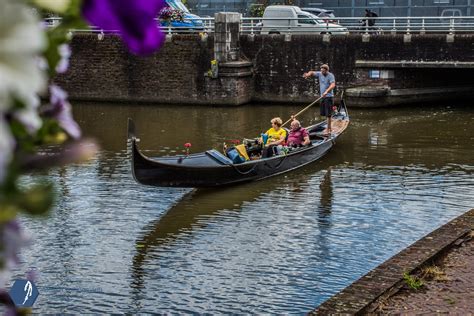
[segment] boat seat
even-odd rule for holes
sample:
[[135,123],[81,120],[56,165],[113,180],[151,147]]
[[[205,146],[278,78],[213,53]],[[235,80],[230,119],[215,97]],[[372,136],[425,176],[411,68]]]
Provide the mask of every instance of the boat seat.
[[322,132],[311,132],[313,133],[309,133],[310,140],[323,139],[325,138],[322,136]]
[[284,142],[284,144],[287,144],[288,142],[289,135],[290,131],[291,130],[285,127],[281,127],[286,131],[286,136]]
[[227,165],[233,164],[233,161],[229,158],[224,155],[218,151],[214,149],[212,149],[207,151],[206,150],[206,155],[207,155],[217,161],[222,164]]

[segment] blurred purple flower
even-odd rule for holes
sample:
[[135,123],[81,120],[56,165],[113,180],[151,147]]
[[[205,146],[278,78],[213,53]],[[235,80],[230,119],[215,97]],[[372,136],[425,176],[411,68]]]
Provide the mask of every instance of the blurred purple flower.
[[59,46],[58,47],[58,51],[61,58],[57,65],[55,69],[57,73],[65,73],[67,70],[69,66],[69,61],[71,54],[71,50],[68,44],[63,44]]
[[13,154],[13,150],[15,145],[15,141],[10,131],[9,126],[7,122],[4,118],[4,114],[0,112],[0,184],[2,183],[7,171],[7,165],[9,164]]
[[50,85],[50,106],[44,109],[43,109],[42,113],[44,116],[51,117],[57,120],[62,129],[73,138],[76,139],[80,138],[81,134],[80,128],[74,120],[72,116],[72,111],[71,106],[67,99],[67,93],[58,86],[54,85]]
[[140,55],[148,55],[160,48],[164,41],[165,36],[159,29],[155,19],[165,4],[164,0],[85,0],[82,7],[83,16],[93,25],[101,29],[108,30],[116,30],[120,32],[123,39],[131,52]]
[[2,260],[8,268],[12,268],[14,266],[19,263],[18,253],[20,249],[29,243],[30,239],[24,232],[21,228],[17,220],[13,220],[3,224],[2,231],[1,242],[3,246],[3,250],[1,254]]
[[25,276],[27,280],[32,282],[36,282],[38,278],[38,270],[37,272],[36,268],[30,268],[25,274]]

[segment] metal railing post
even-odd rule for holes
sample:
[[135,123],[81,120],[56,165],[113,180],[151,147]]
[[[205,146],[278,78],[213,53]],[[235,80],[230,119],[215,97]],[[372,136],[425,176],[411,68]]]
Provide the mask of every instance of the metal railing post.
[[421,30],[420,29],[420,34],[425,34],[425,20],[423,17],[422,21]]
[[397,30],[396,29],[396,18],[394,18],[393,22],[393,26],[391,32],[393,33],[391,34],[396,34]]
[[450,35],[454,34],[454,20],[452,17],[450,20],[450,24],[449,33]]

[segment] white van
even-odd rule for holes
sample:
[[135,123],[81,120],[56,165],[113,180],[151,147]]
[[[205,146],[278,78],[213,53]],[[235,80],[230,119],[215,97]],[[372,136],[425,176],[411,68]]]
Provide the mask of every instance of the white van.
[[315,34],[333,34],[344,35],[348,34],[347,28],[337,24],[327,23],[309,12],[303,11],[298,6],[273,5],[266,8],[263,15],[261,34],[306,34],[310,33]]
[[462,13],[460,9],[444,9],[441,13],[441,17],[461,17],[462,15]]

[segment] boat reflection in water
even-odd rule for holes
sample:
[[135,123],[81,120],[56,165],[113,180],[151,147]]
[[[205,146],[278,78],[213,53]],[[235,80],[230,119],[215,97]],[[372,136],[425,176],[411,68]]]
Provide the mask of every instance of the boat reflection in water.
[[318,207],[321,217],[321,221],[326,222],[324,218],[330,216],[332,208],[333,192],[332,188],[331,171],[331,167],[329,167],[326,172],[322,181],[319,186],[321,194],[320,197],[320,203]]
[[[336,153],[332,158],[318,162],[313,165],[294,172],[291,177],[282,176],[267,180],[249,183],[244,185],[214,189],[204,188],[196,189],[188,193],[176,204],[172,207],[160,218],[152,222],[143,229],[144,234],[136,240],[136,252],[133,258],[132,269],[132,290],[136,301],[140,299],[145,286],[145,279],[150,265],[160,267],[155,261],[159,260],[160,250],[170,251],[176,241],[204,229],[211,221],[224,213],[226,218],[230,214],[238,215],[243,209],[245,205],[253,202],[257,204],[268,195],[273,193],[285,199],[292,199],[292,203],[296,202],[303,206],[307,203],[310,203],[319,197],[319,202],[317,206],[313,204],[310,208],[319,213],[315,216],[322,232],[331,226],[330,219],[333,195],[331,180],[331,164],[342,164],[342,155]],[[315,241],[317,248],[327,251],[328,247],[320,244],[325,242],[326,238],[322,236]],[[316,188],[318,183],[321,192],[314,192],[312,188]]]

